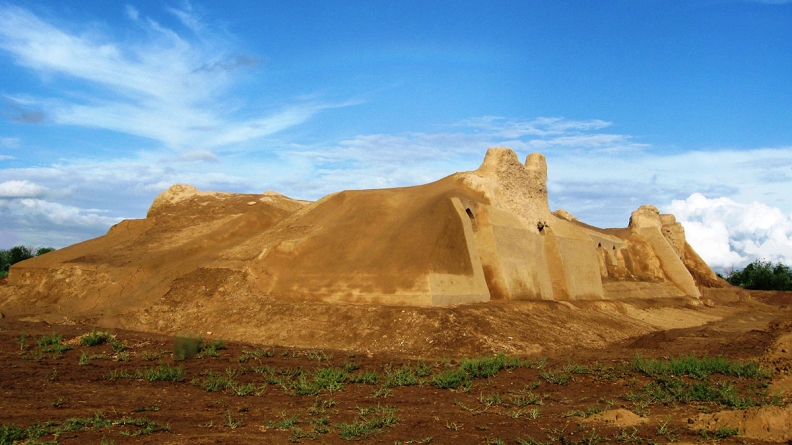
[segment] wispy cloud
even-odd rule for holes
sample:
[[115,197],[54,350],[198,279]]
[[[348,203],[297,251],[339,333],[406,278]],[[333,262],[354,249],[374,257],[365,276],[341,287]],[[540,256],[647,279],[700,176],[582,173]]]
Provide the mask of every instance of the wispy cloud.
[[516,120],[493,116],[467,119],[454,124],[456,126],[477,129],[504,138],[520,138],[524,136],[539,136],[544,137],[562,135],[578,132],[597,130],[611,126],[610,122],[596,119],[590,120],[571,120],[560,117],[544,117],[528,120]]
[[10,149],[14,149],[19,147],[20,139],[17,137],[0,137],[0,147],[3,148]]
[[74,33],[43,20],[27,10],[12,6],[0,6],[0,49],[9,52],[18,64],[45,75],[76,80],[89,88],[90,93],[77,92],[59,97],[38,98],[36,102],[26,108],[17,103],[8,103],[4,115],[9,119],[29,123],[41,122],[48,115],[55,124],[95,127],[155,139],[174,149],[205,150],[266,136],[304,122],[325,108],[338,105],[296,100],[281,109],[253,116],[241,100],[227,96],[235,81],[231,72],[258,65],[259,56],[235,53],[230,45],[205,26],[186,3],[185,9],[169,8],[170,12],[196,35],[185,36],[150,19],[144,19],[136,8],[127,5],[126,14],[139,25],[145,35],[137,41],[121,41],[96,32]]
[[7,98],[4,111],[2,112],[2,116],[13,121],[28,124],[36,124],[44,121],[45,117],[44,113],[39,110],[26,108],[19,104]]

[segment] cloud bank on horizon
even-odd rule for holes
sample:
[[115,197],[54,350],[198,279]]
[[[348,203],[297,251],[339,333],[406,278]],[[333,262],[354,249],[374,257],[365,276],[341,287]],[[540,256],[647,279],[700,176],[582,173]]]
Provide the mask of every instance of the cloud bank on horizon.
[[[148,2],[76,11],[56,3],[19,3],[0,7],[0,184],[0,249],[18,244],[64,246],[97,236],[122,219],[143,217],[155,195],[175,183],[190,183],[202,189],[255,193],[273,189],[302,199],[315,199],[337,190],[405,186],[430,182],[457,171],[476,169],[488,146],[508,146],[523,156],[538,150],[548,157],[551,207],[568,210],[587,223],[603,227],[625,227],[631,211],[648,202],[676,215],[686,228],[688,240],[712,267],[719,271],[742,267],[757,257],[792,263],[792,145],[789,78],[792,31],[776,25],[792,18],[789,2],[716,2],[692,8],[650,1],[634,7],[568,2],[572,9],[545,5],[496,3],[491,10],[460,5],[458,21],[437,30],[443,6],[404,5],[398,11],[382,5],[350,4],[304,8],[241,1],[234,12],[198,3],[166,8]],[[739,25],[729,33],[679,20],[679,11],[707,16],[714,28],[725,22]],[[636,28],[607,26],[611,15],[620,23],[636,21]],[[481,21],[500,25],[503,36],[490,34]],[[346,27],[329,18],[341,14],[351,21]],[[698,36],[701,48],[689,47]],[[409,24],[411,34],[398,31]]]

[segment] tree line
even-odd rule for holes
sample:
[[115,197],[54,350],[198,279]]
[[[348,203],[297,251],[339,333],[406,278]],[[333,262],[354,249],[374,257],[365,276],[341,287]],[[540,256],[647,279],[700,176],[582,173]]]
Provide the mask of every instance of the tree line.
[[757,259],[741,270],[731,271],[724,277],[730,284],[747,289],[756,290],[765,290],[792,291],[792,268],[780,262],[773,263],[766,260]]
[[20,245],[7,250],[0,249],[0,278],[5,277],[8,273],[10,266],[24,260],[56,250],[51,247],[44,247],[36,248]]

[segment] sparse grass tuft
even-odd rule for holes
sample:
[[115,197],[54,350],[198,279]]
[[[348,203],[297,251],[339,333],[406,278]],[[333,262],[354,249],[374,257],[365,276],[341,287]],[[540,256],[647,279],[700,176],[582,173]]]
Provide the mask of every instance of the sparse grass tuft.
[[[252,383],[242,383],[237,381],[236,378],[239,374],[239,371],[231,368],[227,368],[224,374],[209,371],[204,378],[191,380],[193,385],[202,387],[206,392],[222,391],[232,395],[243,396],[254,394],[257,390],[256,385]],[[263,389],[267,386],[262,386],[259,392],[263,392]]]
[[80,337],[80,345],[90,347],[100,345],[109,341],[112,337],[109,332],[97,331],[93,328],[92,332],[84,334]]
[[274,353],[268,350],[257,349],[252,350],[243,350],[241,355],[238,359],[238,363],[245,363],[251,360],[259,360],[263,357],[273,357]]
[[70,346],[62,344],[62,335],[55,333],[48,335],[44,335],[39,338],[37,342],[38,346],[38,354],[34,357],[38,362],[43,358],[42,354],[50,352],[53,353],[53,358],[56,358],[66,351],[72,349]]
[[383,432],[383,428],[395,425],[399,420],[395,414],[396,409],[392,407],[376,405],[378,406],[364,409],[359,411],[375,415],[368,418],[362,416],[351,423],[343,423],[334,425],[340,430],[341,437],[347,440],[354,440],[366,438]]
[[182,366],[174,367],[168,364],[161,364],[156,367],[146,369],[143,373],[143,378],[147,381],[183,381],[185,373]]
[[569,374],[553,371],[547,370],[540,373],[540,377],[550,383],[558,385],[567,385],[571,379],[571,375]]

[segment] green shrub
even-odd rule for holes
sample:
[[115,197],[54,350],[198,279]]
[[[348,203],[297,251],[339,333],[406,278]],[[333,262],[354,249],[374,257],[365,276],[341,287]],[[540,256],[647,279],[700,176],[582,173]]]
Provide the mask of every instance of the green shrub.
[[188,336],[177,336],[175,339],[174,350],[173,355],[176,360],[183,360],[191,358],[197,355],[200,348],[201,340],[202,339]]
[[787,291],[792,290],[792,268],[780,262],[772,263],[770,261],[758,259],[747,265],[743,270],[733,271],[727,274],[726,280],[733,285],[742,287],[746,289],[759,290],[770,290]]

